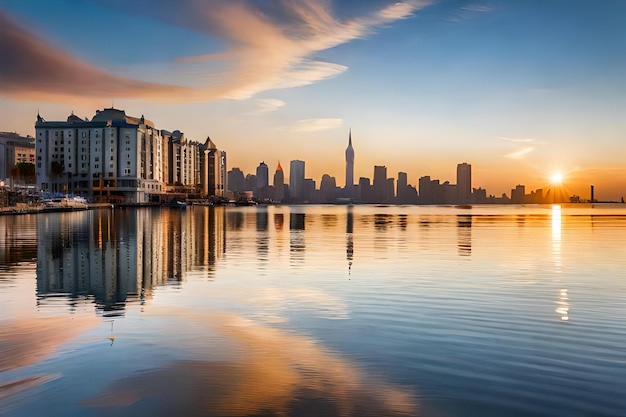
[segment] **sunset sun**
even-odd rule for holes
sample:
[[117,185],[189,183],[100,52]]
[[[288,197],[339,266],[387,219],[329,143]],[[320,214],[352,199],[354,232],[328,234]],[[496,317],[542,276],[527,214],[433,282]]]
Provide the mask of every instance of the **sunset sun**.
[[563,174],[560,172],[554,172],[550,177],[550,182],[553,184],[561,184],[563,180]]

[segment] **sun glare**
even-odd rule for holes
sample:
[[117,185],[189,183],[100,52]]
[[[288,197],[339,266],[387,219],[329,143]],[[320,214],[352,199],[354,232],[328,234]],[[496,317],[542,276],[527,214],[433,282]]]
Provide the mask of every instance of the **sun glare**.
[[559,172],[554,172],[550,177],[550,182],[553,184],[561,184],[563,180],[563,174]]

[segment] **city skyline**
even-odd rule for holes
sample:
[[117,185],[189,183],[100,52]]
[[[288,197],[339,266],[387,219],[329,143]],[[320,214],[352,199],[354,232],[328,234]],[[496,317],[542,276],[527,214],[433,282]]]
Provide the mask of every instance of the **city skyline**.
[[[454,181],[456,164],[465,160],[473,164],[472,181],[495,195],[508,194],[516,184],[525,184],[528,190],[547,187],[553,174],[560,171],[569,193],[587,197],[590,184],[595,184],[597,200],[619,200],[626,192],[626,167],[622,160],[626,149],[621,115],[626,111],[625,58],[621,52],[626,42],[626,4],[618,1],[595,2],[483,1],[348,1],[259,3],[246,1],[164,2],[149,7],[141,0],[125,6],[121,1],[45,2],[32,0],[0,1],[0,47],[6,60],[0,67],[1,130],[34,136],[34,120],[39,111],[51,120],[62,120],[73,110],[79,117],[90,116],[95,108],[115,107],[156,120],[162,128],[182,130],[190,140],[202,141],[209,135],[229,154],[229,165],[252,173],[260,161],[307,160],[307,176],[318,180],[328,172],[343,183],[345,137],[350,128],[355,137],[354,178],[371,177],[372,166],[385,165],[390,173],[406,172],[411,185],[425,175]],[[115,22],[115,30],[103,30]]]

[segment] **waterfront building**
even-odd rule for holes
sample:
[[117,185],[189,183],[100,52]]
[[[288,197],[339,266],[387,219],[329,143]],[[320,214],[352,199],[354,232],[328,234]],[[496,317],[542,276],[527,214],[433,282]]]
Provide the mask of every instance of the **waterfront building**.
[[325,173],[322,177],[320,185],[320,203],[334,203],[337,197],[337,192],[336,179]]
[[354,162],[355,154],[352,145],[351,130],[350,128],[349,135],[349,142],[345,152],[346,168],[345,187],[349,195],[351,192],[354,187]]
[[231,169],[233,170],[228,171],[228,190],[234,193],[245,191],[245,182],[244,175],[240,168],[235,167]]
[[254,196],[259,200],[263,200],[269,198],[269,170],[267,165],[262,161],[256,169],[256,187],[254,190]]
[[457,178],[456,191],[457,195],[456,202],[458,204],[467,204],[471,203],[471,193],[472,189],[471,185],[472,181],[471,170],[471,165],[465,162],[457,165]]
[[34,168],[36,159],[35,144],[35,139],[29,136],[24,137],[16,133],[6,132],[0,132],[0,180],[6,185],[13,187],[17,185],[27,185],[30,181],[34,181],[34,172],[31,178],[22,178],[19,172],[16,172],[16,166],[19,164],[31,164]]
[[300,160],[290,160],[289,186],[291,195],[291,199],[297,202],[304,200],[305,194],[304,190],[305,174],[305,162]]
[[516,188],[511,190],[511,203],[516,204],[521,204],[525,202],[525,186],[523,185],[518,185],[515,187]]
[[280,202],[284,200],[285,196],[284,171],[279,161],[273,179],[274,195],[273,197],[274,201]]
[[202,194],[206,196],[223,195],[226,178],[226,155],[216,149],[215,144],[208,138],[204,144],[186,139],[183,133],[177,130],[172,132],[156,129],[154,123],[147,119],[128,116],[123,110],[108,108],[98,112],[92,119],[82,119],[72,114],[64,121],[47,121],[38,115],[36,125],[36,164],[37,186],[45,193],[69,193],[82,195],[92,201],[102,201],[137,204],[168,200],[167,193]]
[[373,194],[374,202],[379,203],[391,203],[394,198],[394,178],[387,178],[387,166],[374,166],[373,190]]
[[370,179],[365,177],[360,177],[358,185],[359,193],[359,199],[361,203],[371,203],[374,201],[373,194],[372,185],[371,187]]

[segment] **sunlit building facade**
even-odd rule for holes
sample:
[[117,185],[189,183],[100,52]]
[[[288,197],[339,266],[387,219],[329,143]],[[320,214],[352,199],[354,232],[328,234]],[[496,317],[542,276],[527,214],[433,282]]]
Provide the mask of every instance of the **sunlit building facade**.
[[[47,121],[37,115],[35,144],[37,185],[43,193],[64,193],[82,195],[92,201],[102,201],[135,204],[160,202],[167,198],[167,192],[182,192],[187,194],[222,195],[226,179],[225,154],[218,151],[208,138],[205,144],[189,140],[178,130],[172,132],[156,129],[153,122],[146,119],[129,116],[121,109],[109,108],[97,112],[92,119],[82,119],[72,114],[64,121]],[[209,168],[211,156],[215,157],[213,172]]]

